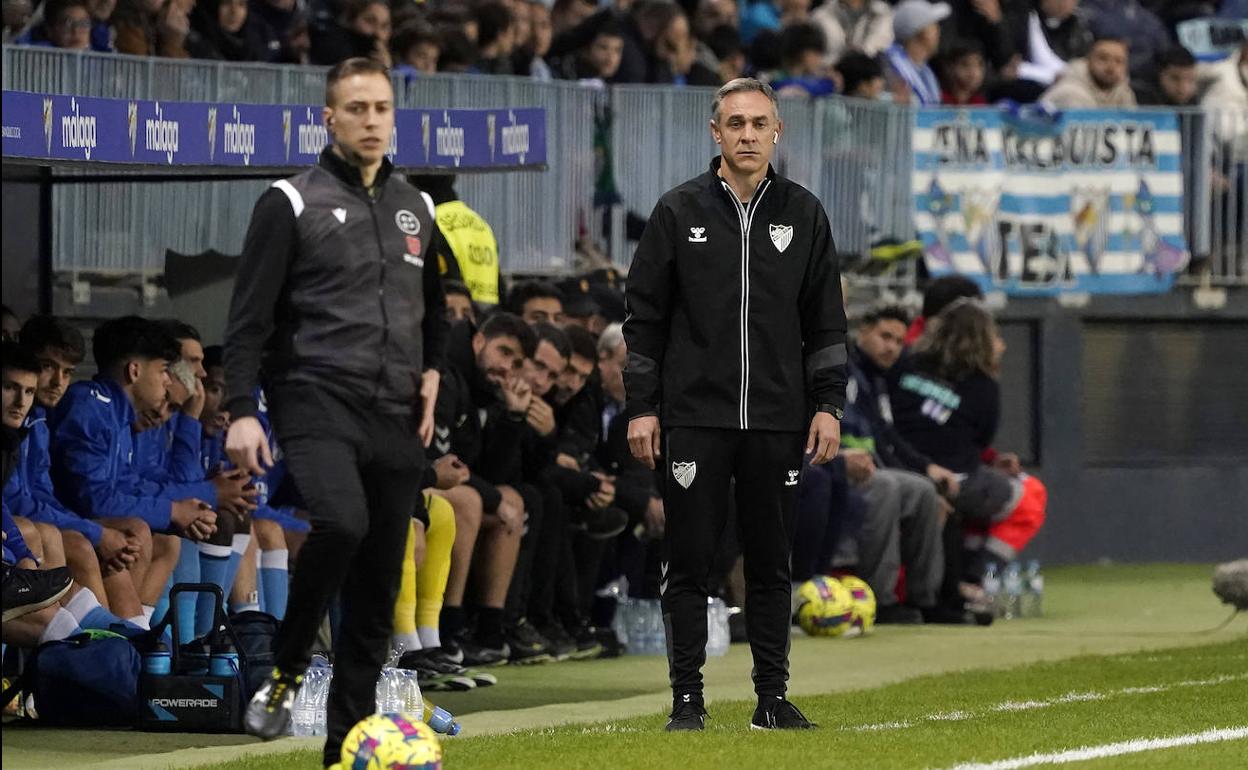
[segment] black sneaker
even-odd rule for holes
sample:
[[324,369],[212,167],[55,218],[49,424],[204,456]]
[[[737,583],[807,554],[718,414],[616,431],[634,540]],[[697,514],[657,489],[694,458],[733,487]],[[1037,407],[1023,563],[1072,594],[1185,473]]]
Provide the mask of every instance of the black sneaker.
[[565,661],[571,659],[581,659],[578,655],[578,646],[576,641],[561,624],[553,623],[538,629],[541,635],[548,643],[552,657],[557,661]]
[[523,619],[505,630],[506,644],[510,649],[509,663],[522,665],[552,662],[556,659],[552,656],[549,643],[527,620]]
[[475,641],[466,635],[462,635],[450,641],[448,652],[454,661],[467,668],[474,668],[498,666],[507,663],[510,656],[510,649],[505,641],[498,642],[500,646],[485,645]]
[[705,729],[705,721],[708,715],[700,698],[685,695],[674,701],[673,708],[665,728],[666,732],[691,731],[701,731]]
[[878,606],[875,620],[876,624],[915,625],[923,624],[924,620],[923,614],[916,608],[898,604]]
[[782,697],[776,696],[760,697],[760,699],[750,723],[752,729],[766,730],[775,729],[812,729],[818,726],[809,721],[794,705]]
[[601,640],[601,629],[588,625],[583,625],[577,629],[573,638],[577,650],[570,656],[574,660],[586,660],[595,659],[603,656],[606,649]]
[[246,732],[267,741],[282,737],[286,734],[291,720],[291,712],[296,695],[303,681],[303,676],[283,673],[275,667],[270,675],[256,692],[247,707],[244,717],[244,725]]
[[628,523],[628,515],[622,509],[612,507],[597,510],[582,508],[571,511],[569,517],[572,528],[584,531],[590,539],[599,540],[605,540],[620,534],[626,527]]
[[60,600],[70,590],[73,580],[68,567],[61,567],[45,570],[31,570],[19,568],[5,563],[3,567],[2,590],[3,620],[5,622],[48,607]]
[[419,685],[422,690],[437,691],[455,691],[460,692],[473,689],[477,686],[473,679],[465,675],[463,667],[448,660],[444,657],[432,655],[430,651],[421,649],[405,652],[397,661],[398,668],[416,671]]
[[445,647],[440,647],[427,650],[426,654],[446,664],[458,667],[461,674],[471,679],[474,683],[476,688],[488,687],[498,684],[497,677],[492,674],[462,665],[463,653],[457,649],[452,650]]

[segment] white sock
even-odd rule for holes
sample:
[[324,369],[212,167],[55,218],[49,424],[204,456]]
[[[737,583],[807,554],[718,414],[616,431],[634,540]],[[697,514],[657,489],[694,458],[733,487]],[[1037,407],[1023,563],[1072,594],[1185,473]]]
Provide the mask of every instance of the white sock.
[[231,551],[231,546],[221,545],[201,542],[198,546],[199,553],[207,556],[221,558],[229,558]]
[[233,552],[241,555],[245,553],[250,543],[251,537],[250,533],[242,533],[233,535],[231,549]]
[[57,612],[42,632],[40,638],[40,644],[64,639],[82,631],[77,621],[71,613],[64,608],[58,608]]
[[259,551],[260,560],[258,565],[263,569],[288,569],[289,555],[288,549],[274,549],[272,550],[263,550]]
[[411,632],[394,634],[392,641],[392,646],[396,649],[404,651],[412,651],[422,649],[422,643],[417,633]]
[[425,626],[419,626],[417,630],[419,636],[421,647],[426,648],[433,649],[441,647],[439,630],[437,627]]
[[131,623],[145,630],[150,630],[150,618],[144,614],[142,614],[126,619]]
[[75,594],[75,596],[63,607],[74,617],[77,622],[81,623],[86,616],[94,609],[101,606],[97,598],[90,589],[84,587]]
[[142,609],[143,616],[150,628],[150,621],[154,614],[156,609],[154,605],[149,605],[143,604]]

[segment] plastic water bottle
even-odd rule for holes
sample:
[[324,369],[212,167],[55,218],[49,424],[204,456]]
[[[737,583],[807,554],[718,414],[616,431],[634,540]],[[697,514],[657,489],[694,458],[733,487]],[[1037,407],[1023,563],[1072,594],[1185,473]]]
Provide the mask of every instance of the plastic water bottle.
[[296,737],[306,737],[314,735],[317,717],[315,699],[311,682],[317,677],[317,669],[310,669],[305,674],[304,682],[296,695],[292,709],[291,728],[291,734]]
[[450,736],[457,736],[462,730],[461,725],[454,719],[452,714],[428,701],[423,701],[423,709],[427,717],[426,722],[437,733]]
[[1003,576],[1002,587],[1005,598],[1003,618],[1008,620],[1020,617],[1023,583],[1020,565],[1016,562],[1011,562],[1007,567]]
[[313,734],[319,736],[327,735],[327,704],[333,678],[333,668],[327,664],[319,668],[320,673],[317,684],[317,688],[314,695],[315,713],[316,715]]
[[1025,602],[1023,611],[1025,617],[1042,617],[1043,610],[1044,577],[1038,560],[1031,560],[1028,564],[1024,580],[1025,592],[1024,596]]
[[1001,579],[998,572],[998,566],[994,563],[990,563],[985,572],[982,582],[982,587],[994,614],[1000,617],[1002,610],[1001,583]]
[[413,716],[417,719],[424,719],[424,700],[418,682],[416,670],[396,669],[399,678],[401,695],[403,700],[403,706],[400,710],[404,713]]
[[151,649],[142,656],[142,668],[144,674],[160,676],[170,675],[172,668],[172,661],[170,649],[163,642],[156,642]]
[[708,598],[707,622],[708,626],[706,653],[707,657],[718,657],[726,654],[730,643],[729,633],[727,625],[727,608],[721,598]]
[[619,602],[612,619],[612,629],[625,649],[631,652],[629,636],[631,618],[634,606],[632,601],[624,596]]
[[648,647],[650,655],[664,655],[666,651],[666,633],[661,604],[661,600],[656,600],[649,601],[649,638]]
[[376,713],[402,713],[405,707],[401,670],[388,667],[381,670],[376,690]]
[[236,677],[239,673],[239,656],[232,643],[227,640],[212,645],[209,667],[210,675],[216,677]]

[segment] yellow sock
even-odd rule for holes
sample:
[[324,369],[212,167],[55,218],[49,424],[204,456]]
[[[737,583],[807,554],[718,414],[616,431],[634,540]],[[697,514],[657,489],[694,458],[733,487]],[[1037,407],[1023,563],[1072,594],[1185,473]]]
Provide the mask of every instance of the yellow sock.
[[437,630],[451,563],[451,553],[456,531],[454,511],[449,501],[437,495],[426,495],[425,499],[430,521],[430,525],[426,534],[426,546],[424,562],[415,575],[416,595],[415,621],[424,646],[438,646],[436,642]]
[[405,649],[417,646],[411,642],[416,638],[417,574],[413,553],[416,523],[413,521],[409,523],[409,528],[403,561],[398,595],[395,603],[394,626],[393,632],[396,642],[400,642]]

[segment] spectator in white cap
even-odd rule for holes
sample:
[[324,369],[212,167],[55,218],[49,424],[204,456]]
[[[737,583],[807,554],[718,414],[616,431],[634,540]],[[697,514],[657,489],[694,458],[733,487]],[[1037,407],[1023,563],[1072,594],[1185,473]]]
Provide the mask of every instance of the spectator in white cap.
[[900,103],[922,106],[938,106],[942,102],[939,82],[929,63],[938,51],[940,42],[940,22],[950,16],[951,7],[945,2],[930,3],[926,0],[905,0],[894,7],[893,20],[894,44],[884,51],[889,63],[889,78],[894,100]]

